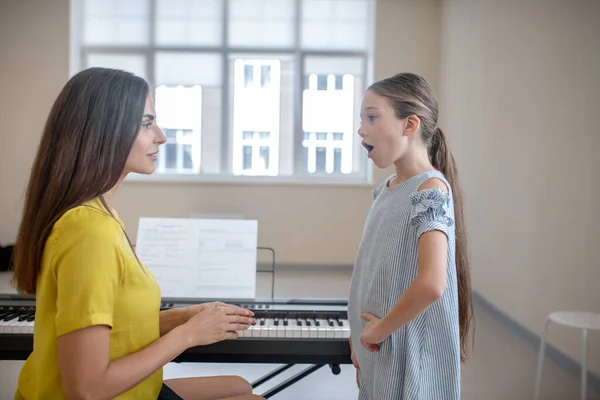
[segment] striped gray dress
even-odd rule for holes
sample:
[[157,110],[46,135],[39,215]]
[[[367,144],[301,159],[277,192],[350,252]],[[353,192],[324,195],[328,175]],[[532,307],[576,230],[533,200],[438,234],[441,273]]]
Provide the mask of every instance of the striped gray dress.
[[[432,170],[418,174],[394,188],[387,188],[387,180],[373,191],[374,200],[366,222],[355,264],[349,294],[348,315],[351,329],[352,343],[359,366],[360,400],[458,400],[460,396],[460,352],[457,287],[455,260],[455,241],[454,210],[450,185],[439,171]],[[360,344],[360,335],[366,323],[359,315],[365,311],[381,318],[393,307],[413,280],[417,272],[418,239],[423,232],[438,230],[445,232],[449,239],[447,274],[447,286],[443,295],[422,313],[383,341],[378,352],[369,352]],[[419,186],[430,178],[439,178],[449,187],[449,195],[438,188],[418,191]]]

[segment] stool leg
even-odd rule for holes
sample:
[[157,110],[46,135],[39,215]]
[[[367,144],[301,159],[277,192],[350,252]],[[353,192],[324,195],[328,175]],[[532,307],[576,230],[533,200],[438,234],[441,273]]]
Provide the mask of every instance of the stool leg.
[[582,338],[582,364],[581,369],[582,367],[581,388],[581,399],[586,400],[587,396],[586,397],[587,387],[587,329],[583,329]]
[[534,400],[537,400],[539,397],[543,365],[544,361],[545,351],[545,345],[548,327],[550,320],[547,318],[545,322],[543,333],[540,339],[540,345],[538,363],[536,377],[534,397]]

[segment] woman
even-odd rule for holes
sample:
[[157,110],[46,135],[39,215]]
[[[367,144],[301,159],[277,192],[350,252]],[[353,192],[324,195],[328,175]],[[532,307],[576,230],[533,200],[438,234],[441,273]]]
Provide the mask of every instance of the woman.
[[76,74],[61,91],[49,115],[31,174],[24,210],[15,248],[14,280],[20,292],[36,295],[36,308],[33,351],[21,371],[15,399],[238,399],[256,399],[248,382],[238,377],[218,377],[162,380],[162,367],[189,347],[214,343],[226,339],[235,339],[238,331],[246,329],[253,320],[251,311],[221,303],[213,303],[159,312],[161,299],[160,290],[152,274],[137,257],[126,234],[122,221],[112,207],[115,196],[123,179],[130,173],[150,174],[154,172],[158,148],[167,141],[155,122],[155,112],[148,85],[144,80],[129,73],[112,69],[92,68]]

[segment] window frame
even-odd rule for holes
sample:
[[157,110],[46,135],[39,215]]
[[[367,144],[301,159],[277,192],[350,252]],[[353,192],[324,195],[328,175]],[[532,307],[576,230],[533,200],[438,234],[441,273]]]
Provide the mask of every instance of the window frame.
[[[71,28],[70,50],[71,54],[70,71],[71,76],[80,71],[82,66],[86,66],[89,55],[137,55],[145,57],[145,78],[151,88],[153,96],[156,96],[155,73],[155,53],[219,54],[222,61],[221,103],[220,162],[221,172],[217,174],[187,173],[166,172],[147,175],[131,174],[125,179],[131,181],[170,182],[246,183],[324,184],[347,186],[368,186],[372,184],[373,166],[366,156],[361,161],[361,170],[356,174],[321,173],[309,173],[304,161],[303,101],[305,61],[307,57],[325,57],[338,58],[349,57],[362,59],[363,92],[373,80],[373,65],[376,0],[369,0],[367,21],[368,47],[363,51],[350,50],[304,49],[301,45],[302,5],[303,0],[292,0],[295,8],[294,19],[294,44],[290,47],[234,47],[228,45],[229,17],[229,0],[222,0],[222,43],[217,46],[189,46],[157,45],[155,38],[157,0],[149,0],[148,25],[148,45],[83,45],[84,0],[70,0],[70,5],[72,17],[70,22]],[[260,57],[285,54],[294,58],[293,123],[293,154],[294,158],[292,175],[233,175],[231,153],[233,121],[230,115],[234,104],[229,101],[233,86],[230,84],[231,72],[229,68],[231,54],[256,55]]]

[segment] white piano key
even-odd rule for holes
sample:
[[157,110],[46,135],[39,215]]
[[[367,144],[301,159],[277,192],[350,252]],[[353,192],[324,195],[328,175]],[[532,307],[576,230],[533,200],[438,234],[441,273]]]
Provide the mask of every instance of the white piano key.
[[334,338],[334,328],[329,325],[329,321],[325,319],[316,319],[319,323],[318,329],[319,331],[319,338]]
[[307,319],[308,322],[310,322],[309,329],[309,338],[318,338],[318,330],[316,325],[316,321],[313,319]]
[[310,338],[310,330],[307,324],[305,319],[301,319],[299,325],[300,323],[301,329],[301,337],[304,338]]
[[350,330],[349,321],[346,319],[340,319],[340,320],[342,323],[342,337],[345,338],[349,338],[350,336]]
[[268,338],[269,336],[269,332],[268,319],[265,318],[264,320],[264,324],[260,326],[260,337],[264,338]]
[[244,337],[248,337],[253,338],[251,337],[256,337],[257,333],[258,331],[259,333],[258,322],[257,324],[251,325],[247,331],[245,332]]
[[285,338],[286,336],[286,329],[288,327],[284,325],[284,320],[282,319],[279,320],[279,324],[277,327],[277,333],[276,337],[281,338]]
[[274,319],[269,318],[268,320],[267,318],[268,323],[267,327],[268,335],[269,338],[275,338],[277,334],[277,327],[275,326]]

